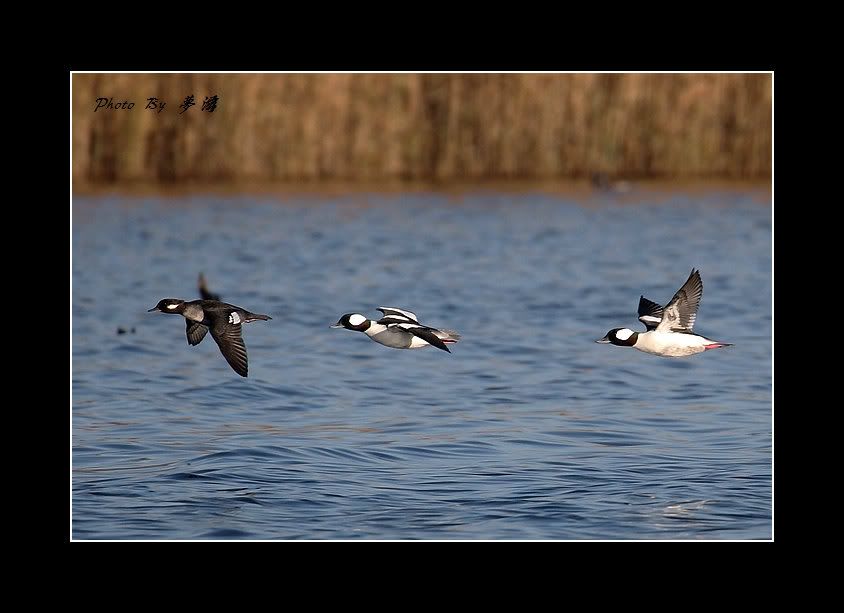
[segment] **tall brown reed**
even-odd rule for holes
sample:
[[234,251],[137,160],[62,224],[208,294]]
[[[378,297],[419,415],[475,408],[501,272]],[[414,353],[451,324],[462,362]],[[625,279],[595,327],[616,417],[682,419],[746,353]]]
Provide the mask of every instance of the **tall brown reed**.
[[[759,179],[771,177],[772,82],[765,74],[78,74],[73,76],[73,175],[76,185],[120,184],[124,182],[174,183],[188,181],[213,183],[228,182],[376,181],[391,180],[450,181],[581,178],[596,172],[632,178],[692,178]],[[134,101],[133,110],[94,110],[97,97]],[[204,97],[218,95],[218,107],[213,114],[199,110]],[[154,96],[167,102],[164,112],[145,110],[146,99]],[[180,115],[177,106],[191,93],[198,104]]]

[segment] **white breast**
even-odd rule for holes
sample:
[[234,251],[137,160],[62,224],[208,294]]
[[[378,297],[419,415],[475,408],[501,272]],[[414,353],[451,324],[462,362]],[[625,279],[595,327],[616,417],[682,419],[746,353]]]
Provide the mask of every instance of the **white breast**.
[[369,327],[364,333],[371,337],[387,329],[387,326],[372,321]]
[[681,357],[696,354],[705,351],[705,346],[713,342],[700,336],[680,333],[670,333],[654,331],[639,334],[634,347],[641,351],[653,354],[670,357]]

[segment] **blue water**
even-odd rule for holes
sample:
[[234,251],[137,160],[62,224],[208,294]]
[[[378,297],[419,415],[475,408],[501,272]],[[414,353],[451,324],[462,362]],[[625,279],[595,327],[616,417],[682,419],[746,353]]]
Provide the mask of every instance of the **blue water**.
[[[771,207],[767,193],[718,191],[691,193],[640,192],[624,197],[483,193],[455,197],[433,194],[304,197],[74,198],[72,225],[72,535],[73,539],[768,539],[772,537],[772,446]],[[695,331],[736,346],[676,360],[593,342],[615,326],[640,327],[635,315],[640,294],[665,303],[694,267],[700,268],[705,288]],[[197,298],[196,279],[200,270],[224,300],[274,318],[244,326],[250,373],[246,380],[232,372],[209,335],[198,347],[188,347],[182,317],[146,313],[163,297]],[[381,304],[414,310],[425,324],[456,329],[464,336],[450,354],[434,349],[399,351],[380,346],[359,333],[328,328],[348,311],[375,317]]]

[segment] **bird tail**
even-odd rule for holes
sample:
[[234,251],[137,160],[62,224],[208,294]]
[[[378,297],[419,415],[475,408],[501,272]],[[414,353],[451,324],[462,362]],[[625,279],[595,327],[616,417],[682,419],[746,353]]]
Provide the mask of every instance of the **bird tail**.
[[711,343],[704,346],[704,350],[721,348],[731,346],[735,345],[733,343],[729,343],[719,342],[715,342]]
[[457,342],[462,336],[456,331],[448,329],[443,329],[439,330],[435,333],[437,337],[447,343],[450,342]]

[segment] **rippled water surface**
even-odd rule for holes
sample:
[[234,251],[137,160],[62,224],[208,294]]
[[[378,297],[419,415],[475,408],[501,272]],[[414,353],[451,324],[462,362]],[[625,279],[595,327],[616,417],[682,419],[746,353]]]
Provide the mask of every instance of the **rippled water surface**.
[[[713,191],[704,193],[639,192],[622,198],[480,193],[455,197],[431,194],[330,197],[76,198],[72,209],[72,537],[78,539],[764,539],[772,537],[771,208],[765,193]],[[736,346],[682,359],[666,359],[624,348],[593,343],[612,327],[634,327],[639,294],[665,303],[685,280],[692,266],[701,268],[705,289],[695,331]],[[145,312],[164,297],[197,298],[196,277],[201,270],[224,300],[274,318],[244,326],[250,377],[241,379],[228,367],[210,336],[197,347],[187,346],[183,318]],[[463,336],[450,355],[440,350],[398,351],[373,343],[362,334],[328,327],[346,312],[375,316],[378,305],[411,308],[426,324],[457,329]]]

